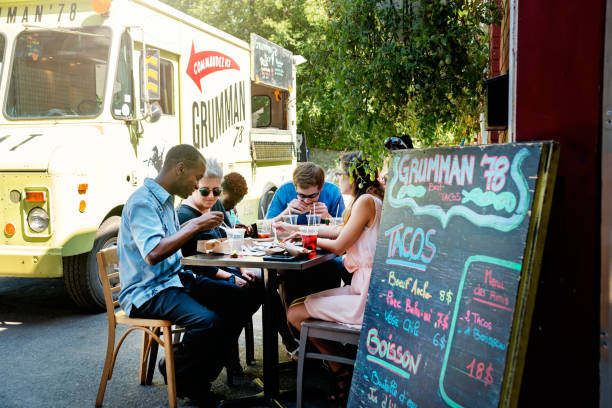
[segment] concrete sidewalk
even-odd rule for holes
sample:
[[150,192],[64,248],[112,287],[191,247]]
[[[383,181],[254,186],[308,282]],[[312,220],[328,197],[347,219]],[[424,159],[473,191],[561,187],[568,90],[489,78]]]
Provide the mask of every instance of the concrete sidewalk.
[[[253,317],[255,348],[255,365],[249,367],[245,363],[245,351],[244,332],[238,341],[241,359],[241,364],[245,372],[244,376],[235,378],[235,383],[232,388],[227,385],[226,369],[224,370],[213,384],[213,390],[228,396],[228,398],[238,398],[255,394],[260,391],[255,380],[263,377],[263,345],[261,323],[261,308]],[[304,401],[304,407],[336,407],[337,405],[328,401],[327,396],[329,389],[329,374],[319,361],[311,360],[306,363],[304,390],[305,394]],[[279,336],[279,361],[280,387],[284,392],[284,402],[290,407],[295,407],[295,389],[297,374],[297,363],[291,362]]]

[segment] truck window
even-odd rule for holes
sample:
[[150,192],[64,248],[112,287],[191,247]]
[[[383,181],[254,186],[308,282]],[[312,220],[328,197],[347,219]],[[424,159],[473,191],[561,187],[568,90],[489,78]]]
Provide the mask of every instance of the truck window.
[[271,123],[271,100],[269,96],[263,95],[253,95],[252,98],[252,122],[254,127],[269,127]]
[[107,70],[111,31],[104,27],[82,27],[77,29],[58,29],[28,30],[21,32],[17,37],[9,82],[7,102],[5,110],[7,117],[14,119],[73,117],[88,117],[97,116],[101,111]]
[[173,95],[174,90],[173,81],[173,67],[171,62],[160,58],[160,104],[162,109],[162,113],[169,115],[174,115],[174,100]]
[[113,116],[121,118],[130,118],[134,111],[134,97],[132,44],[130,35],[125,31],[122,35],[118,58],[117,69],[113,90],[112,103],[112,112]]

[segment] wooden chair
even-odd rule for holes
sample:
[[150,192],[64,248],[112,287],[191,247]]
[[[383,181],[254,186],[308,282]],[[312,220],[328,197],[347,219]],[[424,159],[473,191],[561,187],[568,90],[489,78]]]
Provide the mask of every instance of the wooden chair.
[[[177,400],[174,370],[174,357],[172,345],[172,322],[167,320],[128,318],[123,310],[115,311],[119,301],[113,299],[113,293],[117,293],[120,289],[118,262],[116,247],[109,247],[98,252],[97,257],[100,279],[102,283],[108,318],[108,342],[106,356],[96,401],[96,407],[101,407],[107,383],[111,378],[118,352],[127,335],[135,330],[141,330],[143,334],[143,345],[140,360],[139,381],[142,386],[146,383],[147,371],[147,363],[152,344],[159,344],[164,348],[166,361],[166,375],[168,383],[168,391],[169,407],[177,408]],[[120,338],[115,346],[115,331],[117,323],[130,326]],[[160,331],[163,332],[163,341],[160,337]],[[109,274],[108,269],[112,268]]]
[[303,384],[304,364],[306,358],[333,361],[345,364],[355,365],[355,360],[345,357],[306,351],[307,341],[309,337],[335,341],[345,344],[351,344],[358,345],[361,330],[337,323],[314,319],[310,319],[303,322],[300,333],[299,352],[297,375],[297,385],[296,408],[301,408],[303,405]]

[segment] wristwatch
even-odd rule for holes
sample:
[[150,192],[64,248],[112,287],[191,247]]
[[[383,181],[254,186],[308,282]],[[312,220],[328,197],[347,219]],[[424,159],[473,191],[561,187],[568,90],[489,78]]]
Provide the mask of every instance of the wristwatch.
[[228,279],[227,277],[227,281],[233,284],[237,283],[236,282],[236,280],[235,275],[232,274]]

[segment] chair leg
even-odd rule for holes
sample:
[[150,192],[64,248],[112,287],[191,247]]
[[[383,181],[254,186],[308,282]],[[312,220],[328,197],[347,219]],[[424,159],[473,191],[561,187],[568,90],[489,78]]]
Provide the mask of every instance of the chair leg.
[[174,357],[172,339],[172,333],[170,327],[163,327],[164,346],[166,365],[166,376],[168,383],[168,390],[169,408],[177,408],[177,402],[176,385],[175,378]]
[[245,332],[246,360],[246,365],[255,365],[254,352],[254,334],[253,323],[252,318],[246,323],[244,334]]
[[[149,350],[148,367],[146,373],[145,385],[151,385],[152,381],[155,371],[155,367],[157,360],[158,349],[159,345],[153,338],[149,338]],[[159,335],[159,328],[156,328],[153,332]],[[145,360],[144,364],[148,363]]]
[[308,335],[308,327],[303,327],[302,326],[300,336],[299,351],[297,373],[296,396],[296,408],[302,408],[303,400],[303,386],[304,370],[306,350]]
[[103,371],[101,377],[99,388],[96,400],[96,407],[100,407],[103,401],[106,387],[108,381],[112,373],[112,360],[114,351],[115,341],[115,327],[109,323],[109,328],[106,354]]
[[150,341],[151,341],[149,334],[143,330],[143,338],[141,354],[139,369],[139,384],[143,386],[146,382],[146,378],[148,373],[147,370],[147,357],[149,354]]

